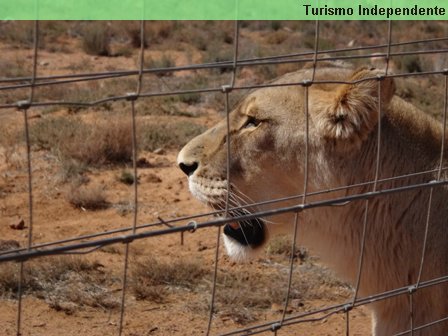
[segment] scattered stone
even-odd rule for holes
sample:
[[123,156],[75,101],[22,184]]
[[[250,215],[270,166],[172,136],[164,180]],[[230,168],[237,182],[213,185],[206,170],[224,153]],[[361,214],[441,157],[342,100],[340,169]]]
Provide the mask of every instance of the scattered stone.
[[206,250],[207,250],[207,246],[201,245],[199,246],[198,247],[197,251],[200,252]]
[[20,248],[20,245],[18,241],[14,240],[0,240],[0,251],[7,251],[16,249]]
[[162,182],[161,178],[154,174],[150,174],[146,177],[146,181],[152,183],[158,183]]
[[158,155],[162,155],[165,154],[165,150],[162,148],[158,148],[154,150],[153,153]]
[[21,230],[25,229],[25,221],[23,219],[19,219],[21,220],[17,223],[10,224],[10,228],[14,230]]
[[136,164],[138,168],[151,168],[152,166],[151,164],[146,158],[142,157],[137,160]]

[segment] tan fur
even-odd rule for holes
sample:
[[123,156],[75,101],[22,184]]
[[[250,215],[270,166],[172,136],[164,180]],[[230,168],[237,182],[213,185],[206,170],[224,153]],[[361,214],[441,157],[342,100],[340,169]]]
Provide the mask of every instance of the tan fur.
[[[179,154],[178,162],[189,165],[196,162],[199,166],[189,178],[190,189],[197,198],[216,207],[226,198],[226,146],[230,142],[230,180],[237,195],[248,203],[257,202],[300,194],[304,189],[306,133],[306,110],[309,122],[308,193],[372,180],[375,175],[377,148],[378,121],[381,121],[380,179],[436,169],[439,163],[442,134],[441,125],[413,106],[394,95],[393,79],[382,77],[382,71],[370,69],[353,70],[340,67],[322,67],[316,71],[315,80],[353,81],[353,84],[314,84],[309,87],[309,101],[306,109],[304,87],[299,85],[266,88],[251,92],[230,114],[230,139],[226,137],[226,124],[225,120],[187,144]],[[369,201],[364,263],[359,294],[363,297],[415,284],[419,270],[428,205],[429,188],[385,195]],[[356,279],[365,207],[365,201],[355,201],[344,206],[315,208],[301,212],[299,220],[298,243],[309,247],[342,278],[354,284]],[[446,187],[436,187],[434,191],[430,215],[428,241],[422,281],[448,275],[448,191]],[[401,296],[372,304],[375,336],[390,335],[410,329],[409,296]],[[443,284],[418,290],[413,294],[414,310],[414,326],[420,326],[448,316],[448,286]],[[268,235],[292,231],[294,214],[284,214],[268,218]],[[387,189],[434,180],[438,174],[430,173],[377,184],[377,189]],[[306,197],[308,202],[371,191],[372,184],[322,195]],[[299,83],[312,77],[312,68],[281,76],[274,84]],[[448,323],[443,323],[414,332],[414,335],[448,335]],[[244,249],[231,246],[228,251],[236,257],[244,255]],[[257,206],[252,211],[271,209],[280,204]],[[284,201],[280,206],[297,204],[300,200]],[[257,121],[248,124],[249,116]]]

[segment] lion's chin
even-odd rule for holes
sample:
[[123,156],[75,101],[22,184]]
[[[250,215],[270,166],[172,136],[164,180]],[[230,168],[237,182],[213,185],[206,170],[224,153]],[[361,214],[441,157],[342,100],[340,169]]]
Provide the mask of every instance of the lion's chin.
[[259,248],[255,249],[247,245],[243,245],[234,239],[225,234],[222,234],[225,248],[228,255],[232,261],[239,262],[247,262],[256,258],[260,253],[261,249]]

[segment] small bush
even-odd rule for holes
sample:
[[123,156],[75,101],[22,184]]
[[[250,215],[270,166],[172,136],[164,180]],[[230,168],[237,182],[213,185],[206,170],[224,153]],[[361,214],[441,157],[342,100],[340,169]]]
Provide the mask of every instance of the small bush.
[[406,55],[400,58],[399,57],[398,65],[401,70],[402,71],[406,73],[422,72],[422,66],[419,58],[418,55]]
[[68,158],[61,161],[60,176],[61,182],[65,182],[73,180],[78,180],[79,184],[83,184],[83,182],[88,182],[88,178],[82,174],[88,169],[85,164],[74,159]]
[[180,94],[179,96],[179,100],[189,105],[192,105],[197,104],[201,102],[201,94],[199,93],[188,93],[184,94]]
[[[39,259],[33,260],[24,264],[24,271],[22,281],[22,289],[25,294],[31,294],[48,302],[50,307],[57,310],[62,310],[69,314],[78,307],[87,306],[111,309],[119,306],[118,300],[110,295],[107,289],[103,287],[108,276],[100,269],[103,266],[97,262],[93,262],[77,257],[63,256],[65,257],[56,257]],[[19,268],[17,264],[13,263],[5,263],[0,266],[0,296],[11,298],[16,298],[18,290],[19,276]]]
[[178,122],[159,124],[151,124],[140,127],[139,138],[139,143],[142,149],[152,151],[158,148],[165,147],[174,147],[178,148],[184,145],[192,138],[204,132],[206,128],[202,126],[191,122],[179,121]]
[[85,26],[82,33],[82,46],[84,51],[88,54],[92,55],[105,56],[111,56],[110,42],[110,38],[109,31],[104,23],[98,22],[93,22]]
[[126,170],[123,170],[120,175],[118,179],[121,183],[123,183],[127,185],[131,185],[133,184],[135,179],[134,180],[134,175],[130,172]]
[[33,48],[34,38],[34,26],[32,21],[10,21],[0,25],[0,39],[2,41],[18,47],[29,48]]
[[87,186],[72,184],[67,194],[67,199],[70,204],[76,208],[80,208],[88,210],[99,210],[104,209],[109,207],[109,204],[106,199],[105,192],[103,187],[99,185]]
[[132,272],[132,290],[138,299],[145,299],[157,302],[163,302],[165,296],[170,288],[174,287],[179,288],[192,289],[196,287],[198,283],[208,272],[202,265],[197,262],[179,261],[175,261],[171,263],[164,263],[151,257],[135,263]]
[[62,152],[66,142],[72,142],[81,138],[85,138],[87,134],[86,129],[84,124],[78,120],[73,118],[70,119],[61,117],[55,118],[43,118],[32,124],[30,128],[30,140],[32,145],[37,147],[40,149],[53,150],[57,151],[62,149]]
[[282,23],[281,21],[273,20],[275,21],[271,21],[271,29],[275,31],[277,31],[282,27]]
[[[165,54],[160,57],[162,58],[156,59],[149,57],[148,58],[144,60],[144,67],[148,69],[159,69],[170,68],[175,66],[175,63],[173,59],[169,56]],[[171,76],[172,72],[167,71],[165,72],[157,72],[156,75],[160,77],[165,76]]]
[[[132,47],[136,48],[140,48],[141,46],[141,30],[139,25],[132,25],[127,27],[126,31],[130,39]],[[148,44],[146,38],[145,38],[143,42],[144,44],[144,48],[148,48]]]
[[[207,53],[204,57],[204,62],[207,63],[223,62],[228,61],[233,61],[234,55],[232,49],[223,45],[219,43],[213,43],[207,48]],[[222,74],[228,72],[232,70],[232,65],[228,65],[212,69],[210,70],[212,74]]]
[[0,59],[0,78],[4,77],[9,78],[13,78],[30,76],[31,74],[31,70],[23,59],[8,60],[6,59]]
[[278,44],[276,45],[283,43],[289,36],[289,35],[286,31],[280,30],[276,30],[268,35],[266,38],[266,42],[269,44]]
[[32,144],[40,148],[51,150],[59,157],[61,161],[72,160],[80,164],[97,166],[108,163],[125,163],[130,161],[132,153],[132,141],[129,123],[124,123],[118,118],[107,121],[100,121],[94,124],[87,124],[76,119],[70,118],[56,117],[58,118],[44,118],[34,123],[30,129],[30,135]]

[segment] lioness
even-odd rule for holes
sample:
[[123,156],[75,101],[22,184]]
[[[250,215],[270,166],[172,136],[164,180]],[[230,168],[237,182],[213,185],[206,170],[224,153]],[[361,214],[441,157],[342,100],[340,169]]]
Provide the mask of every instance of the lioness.
[[[394,79],[382,77],[383,71],[365,68],[355,71],[347,67],[324,65],[315,70],[315,82],[329,80],[335,83],[315,83],[308,87],[308,109],[304,108],[306,103],[304,85],[279,86],[258,89],[247,95],[230,114],[230,135],[228,139],[226,120],[190,141],[178,154],[178,165],[188,176],[190,190],[195,197],[217,209],[222,209],[227,194],[226,151],[230,145],[230,175],[231,189],[229,195],[232,207],[300,194],[304,191],[305,149],[308,148],[308,193],[375,180],[377,149],[377,134],[381,134],[378,179],[383,179],[431,170],[432,172],[379,182],[375,189],[388,189],[431,181],[437,178],[442,139],[442,125],[410,104],[395,96]],[[430,189],[426,188],[383,195],[370,199],[368,207],[364,258],[358,296],[364,297],[417,283],[422,255]],[[298,239],[296,243],[309,247],[342,278],[356,285],[365,211],[365,199],[332,206],[308,209],[299,213]],[[241,259],[264,246],[272,234],[291,232],[294,226],[294,212],[229,224],[224,227],[224,241],[229,256]],[[448,190],[446,186],[434,187],[431,207],[425,259],[421,281],[448,276]],[[448,322],[426,325],[448,316],[448,284],[420,288],[412,294],[413,328],[426,326],[415,331],[413,335],[448,335]],[[410,296],[405,294],[375,302],[372,306],[374,335],[392,335],[411,329]],[[343,188],[331,193],[308,195],[306,202],[364,193],[373,190],[373,184],[366,184],[353,188]],[[312,78],[313,69],[304,69],[281,77],[272,84],[301,83]],[[279,203],[248,206],[229,215],[279,208]],[[280,203],[281,206],[299,204],[301,197]],[[309,133],[308,147],[306,143],[306,113],[307,109]],[[447,179],[447,174],[442,172],[442,179]]]

